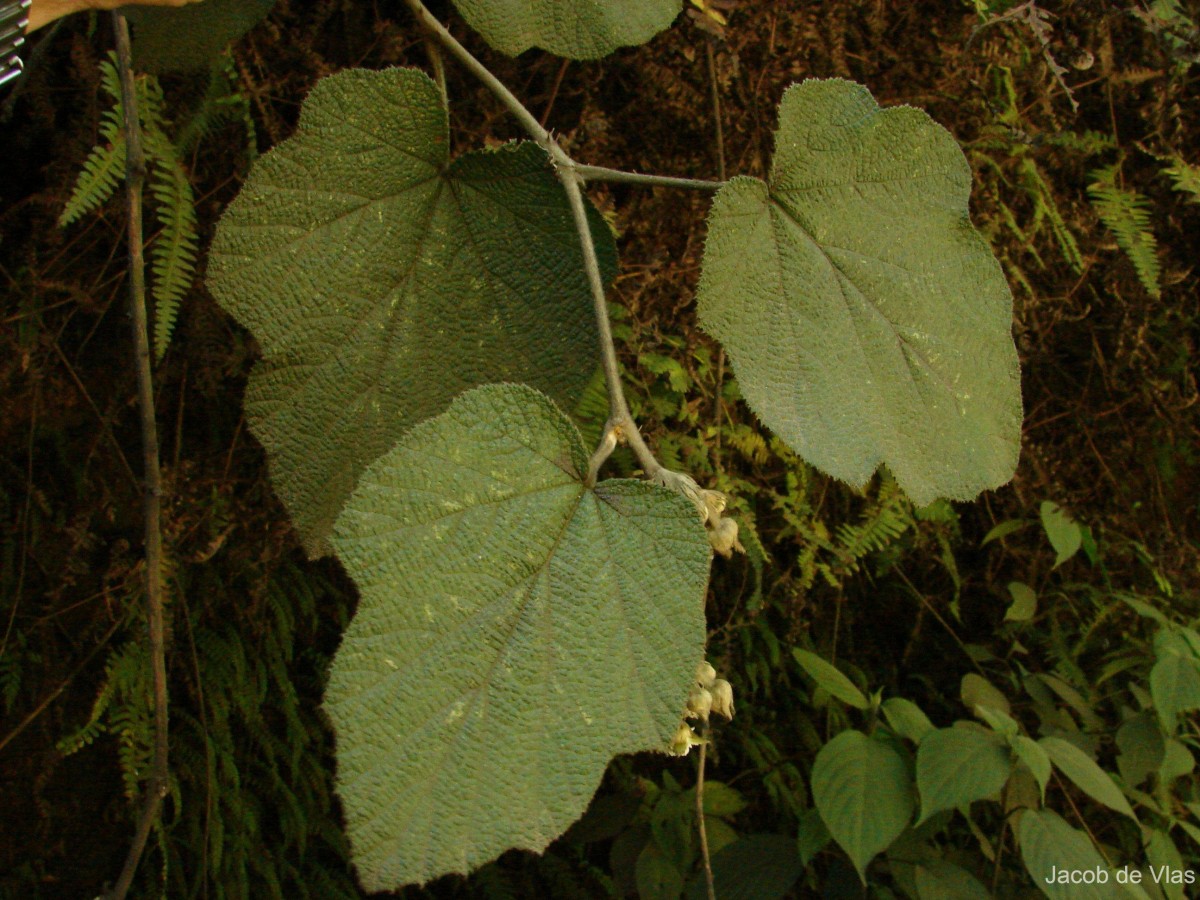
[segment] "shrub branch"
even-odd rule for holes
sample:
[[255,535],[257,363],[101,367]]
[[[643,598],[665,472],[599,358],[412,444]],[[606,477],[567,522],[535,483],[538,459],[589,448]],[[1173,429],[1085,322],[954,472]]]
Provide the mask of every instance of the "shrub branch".
[[164,620],[162,587],[161,484],[145,294],[145,264],[143,254],[142,201],[146,170],[132,66],[128,24],[123,16],[114,12],[113,17],[127,148],[126,161],[127,237],[129,257],[130,301],[144,468],[145,585],[153,683],[155,739],[152,767],[133,841],[117,883],[109,897],[122,900],[128,891],[168,789],[168,704],[165,663]]
[[[650,185],[716,190],[722,183],[623,172],[616,170],[577,164],[533,114],[495,75],[454,38],[445,26],[432,15],[420,0],[405,0],[418,22],[432,34],[477,78],[504,104],[531,137],[548,155],[567,196],[581,243],[584,265],[591,290],[601,345],[601,354],[608,392],[610,415],[605,434],[613,434],[630,445],[647,477],[653,477],[663,469],[643,439],[629,411],[621,384],[619,364],[611,331],[606,297],[581,188],[587,180],[620,181]],[[601,463],[603,458],[598,450],[597,457]]]

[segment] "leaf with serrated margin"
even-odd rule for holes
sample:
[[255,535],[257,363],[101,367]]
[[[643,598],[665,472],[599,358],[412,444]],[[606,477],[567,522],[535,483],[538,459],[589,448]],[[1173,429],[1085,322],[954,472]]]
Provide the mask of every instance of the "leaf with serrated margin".
[[[207,283],[220,303],[254,333],[264,353],[247,387],[246,406],[252,431],[269,453],[274,487],[286,504],[311,556],[327,553],[330,528],[365,466],[386,451],[407,427],[442,411],[455,395],[480,383],[526,381],[571,409],[592,373],[597,344],[591,297],[582,264],[581,246],[564,193],[541,150],[530,143],[449,159],[447,115],[434,82],[416,70],[381,71],[348,70],[321,81],[305,102],[296,134],[260,159],[219,225],[212,249]],[[595,213],[591,227],[607,280],[616,268],[612,234]]]
[[492,47],[510,56],[516,56],[533,46],[573,59],[598,59],[621,47],[642,45],[671,24],[682,8],[679,0],[454,0],[455,5],[464,18]]
[[334,547],[360,590],[361,601],[333,663],[325,703],[337,736],[337,789],[344,804],[353,860],[365,887],[378,891],[474,868],[512,847],[540,851],[583,813],[614,754],[665,748],[680,722],[706,638],[703,611],[710,553],[693,506],[684,497],[646,482],[613,479],[587,489],[588,454],[574,426],[545,396],[523,385],[489,385],[464,393],[441,415],[411,428],[390,452],[367,469],[335,528]]
[[702,326],[726,346],[745,398],[762,420],[810,463],[849,484],[862,487],[880,463],[886,464],[913,501],[922,506],[940,497],[966,500],[1009,481],[1017,464],[1022,414],[1017,353],[1011,336],[1012,300],[1000,266],[968,218],[971,171],[953,137],[921,111],[907,106],[881,110],[865,87],[843,80],[807,80],[784,93],[770,181],[735,177],[718,192],[710,216],[697,308]]

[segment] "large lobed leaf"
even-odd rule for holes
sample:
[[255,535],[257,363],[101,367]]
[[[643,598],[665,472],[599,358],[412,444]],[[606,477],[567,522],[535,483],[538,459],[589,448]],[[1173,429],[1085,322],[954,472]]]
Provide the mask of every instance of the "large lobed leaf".
[[233,41],[239,39],[270,12],[276,0],[206,0],[181,7],[135,5],[121,10],[133,25],[133,48],[137,67],[153,73],[206,68]]
[[474,868],[513,846],[540,851],[583,813],[613,754],[665,747],[680,721],[705,638],[703,607],[709,560],[708,545],[692,505],[681,496],[645,482],[612,479],[589,489],[580,481],[589,459],[576,429],[545,396],[525,386],[491,385],[464,393],[440,416],[413,427],[387,455],[368,468],[336,527],[334,546],[361,591],[360,605],[333,663],[325,704],[337,733],[338,791],[344,803],[354,862],[365,887],[375,891]]
[[[447,115],[434,82],[415,70],[348,70],[321,81],[305,102],[296,134],[260,159],[219,225],[212,249],[207,282],[220,303],[252,331],[265,354],[250,379],[245,402],[252,431],[269,452],[274,486],[286,504],[311,556],[326,553],[333,522],[366,465],[384,453],[407,427],[442,411],[453,397],[471,386],[498,381],[527,381],[570,409],[592,374],[597,343],[590,295],[569,206],[542,150],[531,144],[510,145],[496,152],[473,152],[449,162]],[[607,278],[616,268],[612,235],[598,215],[592,215],[592,230]]]
[[812,464],[852,485],[861,486],[883,462],[914,501],[923,505],[939,497],[966,499],[1010,480],[1017,462],[1022,416],[1017,355],[1011,336],[1011,296],[998,263],[968,219],[970,169],[953,137],[921,111],[905,106],[882,111],[863,86],[835,78],[792,85],[783,98],[770,180],[736,177],[719,191],[712,208],[699,295],[700,323],[727,347],[745,397],[761,419]]
[[572,59],[594,59],[602,57],[623,46],[635,46],[646,42],[671,24],[680,11],[680,0],[453,0],[465,20],[493,47],[510,56],[515,56],[532,47],[539,47]]

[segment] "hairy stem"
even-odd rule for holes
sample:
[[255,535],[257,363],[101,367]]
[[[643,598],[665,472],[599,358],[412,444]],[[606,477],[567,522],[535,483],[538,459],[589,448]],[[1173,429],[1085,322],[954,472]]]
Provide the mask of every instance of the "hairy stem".
[[[710,38],[706,43],[706,58],[711,90],[718,170],[718,176],[723,183],[726,179],[726,167],[722,113],[719,81],[717,75],[714,41]],[[721,471],[722,399],[725,361],[725,349],[723,343],[718,350],[717,373],[713,404],[713,421],[715,437],[714,448],[714,458],[718,471]]]
[[701,742],[699,746],[698,769],[695,795],[696,819],[708,900],[716,900],[714,880],[705,824],[704,803],[704,785],[706,761],[707,735],[709,730],[707,722],[702,721],[700,728]]
[[[457,59],[503,103],[532,138],[549,156],[568,199],[580,239],[585,269],[591,290],[600,340],[602,362],[605,374],[610,406],[609,425],[618,438],[627,442],[633,450],[647,476],[656,475],[662,468],[646,444],[629,412],[621,384],[619,364],[611,331],[606,297],[581,188],[587,173],[612,173],[616,171],[579,166],[525,106],[431,14],[420,0],[405,0],[417,20],[445,46],[449,53]],[[678,186],[695,186],[709,183],[697,182]]]
[[718,190],[725,184],[724,180],[716,181],[682,178],[630,172],[597,166],[577,164],[576,171],[585,182],[594,181],[680,188],[710,191]]
[[142,195],[146,169],[132,67],[128,24],[123,16],[114,12],[113,18],[127,147],[126,169],[127,237],[129,256],[130,303],[134,343],[138,401],[141,424],[144,473],[145,585],[152,671],[155,720],[155,741],[152,768],[134,838],[118,881],[109,897],[120,900],[126,896],[168,789],[168,715],[162,586],[161,485],[145,295],[145,267],[143,252]]
[[706,58],[711,90],[711,99],[713,108],[718,174],[720,179],[723,183],[726,178],[726,174],[724,140],[719,81],[717,75],[715,53],[712,39],[706,41]]

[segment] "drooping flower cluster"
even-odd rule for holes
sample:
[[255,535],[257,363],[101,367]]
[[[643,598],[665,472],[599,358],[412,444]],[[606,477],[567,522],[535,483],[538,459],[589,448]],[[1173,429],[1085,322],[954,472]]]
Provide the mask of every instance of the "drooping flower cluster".
[[685,717],[670,744],[669,751],[673,756],[686,756],[691,747],[700,745],[705,739],[698,736],[687,720],[697,719],[706,724],[713,713],[730,720],[734,717],[734,708],[732,686],[727,680],[719,678],[713,666],[706,661],[702,661],[697,669],[695,680],[688,699]]
[[706,527],[709,541],[715,551],[728,559],[734,551],[744,553],[745,549],[738,539],[738,524],[734,519],[722,517],[728,501],[726,495],[718,491],[700,488],[693,478],[685,474],[662,469],[652,478],[656,483],[682,494],[690,500],[696,508],[702,522]]

